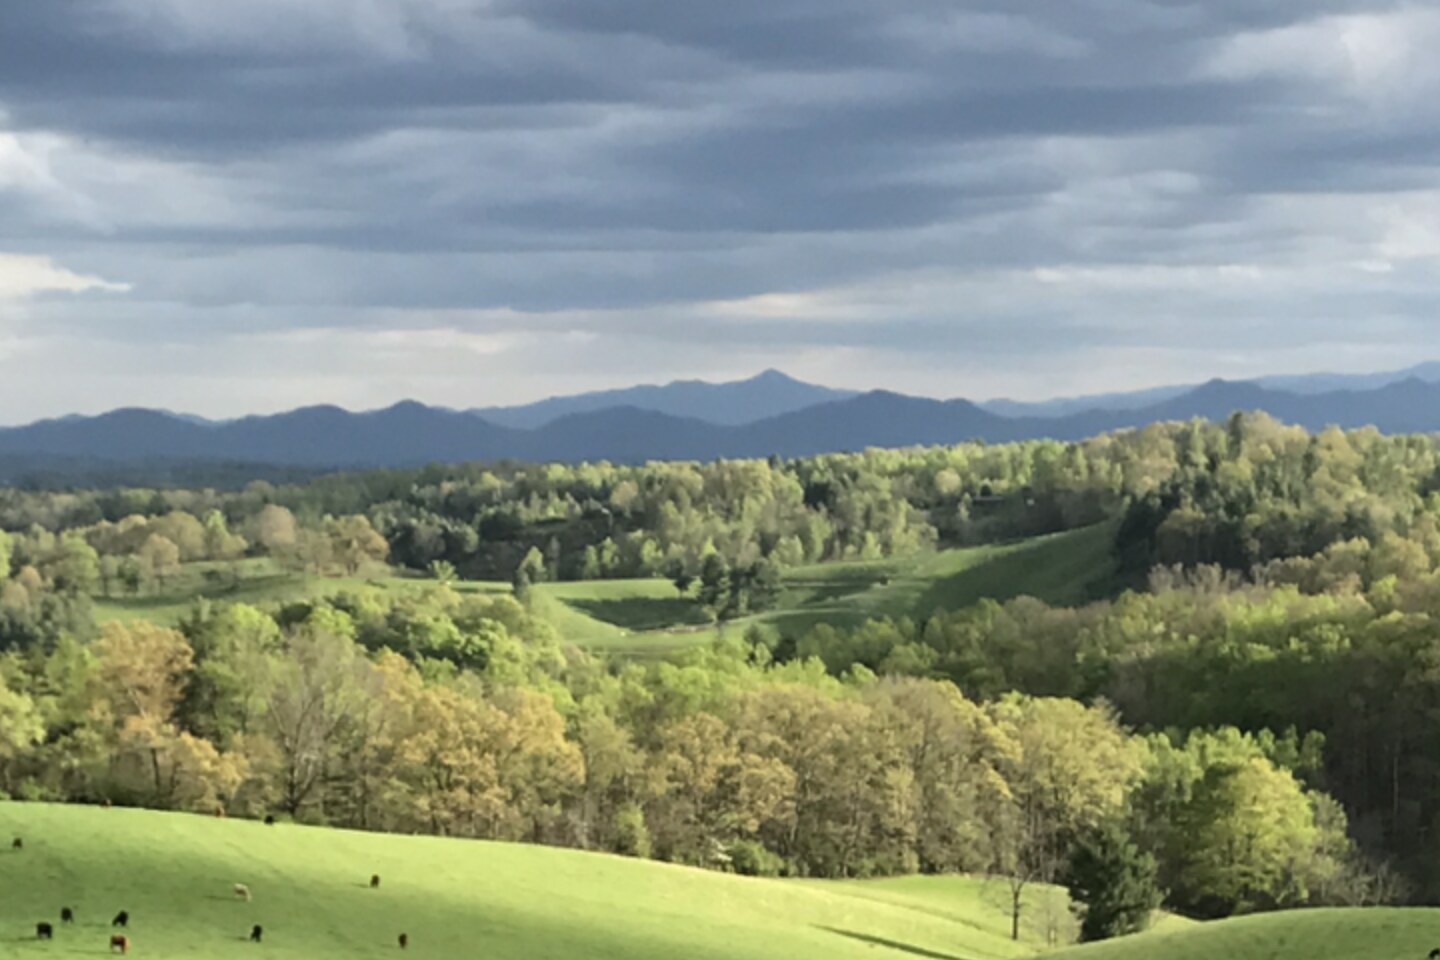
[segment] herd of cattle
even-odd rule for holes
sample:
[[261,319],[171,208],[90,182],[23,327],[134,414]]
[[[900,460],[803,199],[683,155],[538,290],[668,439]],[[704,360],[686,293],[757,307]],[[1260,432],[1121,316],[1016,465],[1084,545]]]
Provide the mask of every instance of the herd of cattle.
[[[129,954],[131,942],[127,933],[111,933],[109,944],[111,953]],[[36,923],[36,939],[48,941],[54,939],[54,927],[49,921]],[[128,930],[130,917],[128,911],[122,909],[113,919],[111,925],[113,929]],[[251,892],[246,884],[236,883],[233,887],[234,896],[247,902],[252,900]],[[60,920],[63,925],[73,925],[75,921],[75,912],[73,908],[66,906],[61,909]],[[263,938],[263,927],[256,923],[251,929],[248,940],[254,943],[261,943]],[[24,851],[23,837],[15,837],[12,842],[12,851]],[[400,933],[397,939],[398,945],[402,950],[408,947],[408,934]],[[371,876],[369,886],[373,889],[380,887],[379,874]],[[267,825],[274,825],[275,821],[271,815],[264,819]]]
[[[128,954],[130,946],[128,935],[121,933],[115,933],[110,936],[110,948],[112,952],[118,952],[122,954]],[[36,924],[36,935],[39,940],[52,940],[54,935],[54,928],[50,922],[41,922]],[[129,916],[127,911],[121,910],[112,921],[112,927],[124,929],[128,928]],[[63,907],[61,913],[61,923],[68,925],[73,924],[75,920],[74,910],[69,907]],[[20,842],[17,838],[16,849],[20,849]],[[259,930],[258,926],[254,929]]]

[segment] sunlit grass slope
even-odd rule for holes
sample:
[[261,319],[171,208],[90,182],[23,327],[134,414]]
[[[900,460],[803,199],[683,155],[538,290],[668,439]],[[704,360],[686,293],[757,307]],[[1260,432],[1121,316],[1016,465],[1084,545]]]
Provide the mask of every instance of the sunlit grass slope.
[[1301,910],[1171,928],[1110,942],[1069,948],[1049,956],[1056,960],[1281,960],[1424,960],[1432,949],[1440,946],[1440,909],[1357,908]]
[[956,610],[985,599],[1006,600],[1025,594],[1055,604],[1080,603],[1103,591],[1115,574],[1112,554],[1113,526],[1106,524],[1001,545],[945,550],[900,560],[829,564],[800,568],[786,576],[786,588],[778,608],[765,618],[789,628],[821,622],[853,624],[875,617],[926,617],[939,610]]
[[[1011,929],[1010,888],[1004,879],[979,876],[925,876],[914,875],[859,881],[795,881],[812,885],[821,890],[844,890],[847,894],[882,903],[900,906],[964,925],[998,938],[1009,938]],[[1031,883],[1023,893],[1021,940],[1038,948],[1048,943],[1048,923],[1053,920],[1063,935],[1073,932],[1069,895],[1062,887]]]
[[[130,810],[0,803],[0,959],[107,954],[110,918],[121,908],[130,912],[133,956],[193,960],[264,956],[322,960],[398,956],[397,935],[409,934],[408,956],[454,960],[482,957],[522,960],[778,960],[929,957],[975,960],[1032,955],[1035,947],[1010,942],[999,930],[1004,915],[986,902],[966,904],[966,887],[938,891],[933,904],[914,890],[886,895],[878,886],[751,879],[636,860],[540,847],[360,833]],[[34,940],[34,924],[42,919],[55,923],[54,942]],[[258,947],[243,939],[255,922],[264,926],[264,944]],[[71,928],[58,923],[62,906],[75,907],[79,922]],[[254,901],[242,902],[231,891],[235,882],[249,885]],[[10,850],[11,835],[24,837],[24,850]],[[383,878],[379,890],[367,887],[371,873]]]

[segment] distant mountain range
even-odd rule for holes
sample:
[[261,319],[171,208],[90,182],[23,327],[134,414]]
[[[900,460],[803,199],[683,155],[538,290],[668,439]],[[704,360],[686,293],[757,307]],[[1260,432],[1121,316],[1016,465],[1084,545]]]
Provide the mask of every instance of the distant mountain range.
[[[306,471],[331,468],[415,465],[439,461],[489,460],[637,462],[652,459],[702,460],[720,457],[798,456],[866,448],[952,443],[975,438],[995,442],[1044,437],[1067,440],[1158,421],[1225,417],[1236,411],[1264,410],[1279,419],[1313,429],[1373,425],[1386,432],[1440,432],[1440,384],[1417,375],[1362,389],[1306,389],[1322,381],[1291,382],[1288,390],[1253,382],[1212,381],[1195,387],[1087,399],[1093,406],[1056,415],[1007,415],[966,400],[936,400],[880,391],[856,394],[808,385],[773,371],[730,385],[687,383],[560,399],[499,411],[454,411],[406,401],[382,410],[356,413],[332,406],[308,407],[281,414],[215,422],[155,410],[123,409],[92,417],[71,416],[0,430],[0,478],[94,472],[107,464],[130,467],[129,476],[150,464],[157,479],[185,476],[185,464],[229,464],[227,476],[265,465]],[[779,411],[741,422],[728,422],[779,407]],[[607,398],[628,402],[606,406]]]
[[[1062,398],[1040,401],[1018,401],[1003,399],[984,401],[979,405],[992,412],[1013,417],[1035,416],[1058,417],[1099,409],[1114,410],[1139,410],[1189,393],[1199,388],[1199,384],[1165,386],[1135,391]],[[1370,391],[1411,379],[1440,383],[1440,362],[1431,361],[1398,371],[1362,374],[1320,373],[1316,374],[1269,376],[1247,382],[1272,390],[1304,395],[1349,391]]]
[[664,385],[647,385],[554,398],[522,406],[477,408],[469,411],[497,425],[520,429],[535,429],[566,416],[623,407],[668,414],[675,417],[696,419],[727,426],[736,426],[804,409],[822,403],[854,397],[858,391],[841,390],[804,383],[772,369],[746,380],[718,384],[695,380],[677,381]]

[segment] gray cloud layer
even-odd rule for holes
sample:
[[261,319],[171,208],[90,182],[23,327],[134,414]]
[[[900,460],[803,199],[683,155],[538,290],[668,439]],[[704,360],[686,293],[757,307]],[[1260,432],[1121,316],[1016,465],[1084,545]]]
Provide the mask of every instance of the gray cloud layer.
[[840,384],[968,395],[1046,395],[1223,375],[1397,366],[1440,350],[1432,321],[1440,256],[1440,14],[1427,6],[1334,0],[1259,5],[1248,0],[1045,0],[997,14],[993,4],[931,0],[732,0],[722,5],[653,0],[431,0],[72,0],[7,3],[0,30],[0,376],[9,386],[4,421],[139,402],[224,414],[325,400],[369,407],[408,395],[454,405],[493,403],[641,379],[741,375],[769,365]]

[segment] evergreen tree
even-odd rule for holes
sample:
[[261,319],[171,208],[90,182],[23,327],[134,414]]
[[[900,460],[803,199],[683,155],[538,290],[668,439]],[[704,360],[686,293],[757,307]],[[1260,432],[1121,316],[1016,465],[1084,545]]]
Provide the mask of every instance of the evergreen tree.
[[672,562],[667,568],[667,575],[681,597],[686,597],[694,583],[695,579],[688,571],[683,562],[678,560]]
[[1156,882],[1157,865],[1154,857],[1138,848],[1120,823],[1109,821],[1086,836],[1072,850],[1065,880],[1072,896],[1078,903],[1081,916],[1081,939],[1085,941],[1101,940],[1142,931],[1148,924],[1151,914],[1160,904],[1163,896]]
[[753,612],[762,612],[775,606],[781,590],[781,577],[779,567],[770,559],[763,559],[750,569],[748,578],[749,596],[748,608]]
[[706,557],[700,573],[698,598],[702,606],[717,620],[725,616],[732,606],[732,595],[730,569],[724,558],[717,553],[712,553]]
[[514,592],[517,598],[524,599],[528,596],[529,589],[534,583],[544,581],[546,577],[546,570],[543,556],[538,548],[532,547],[516,568],[512,581]]

